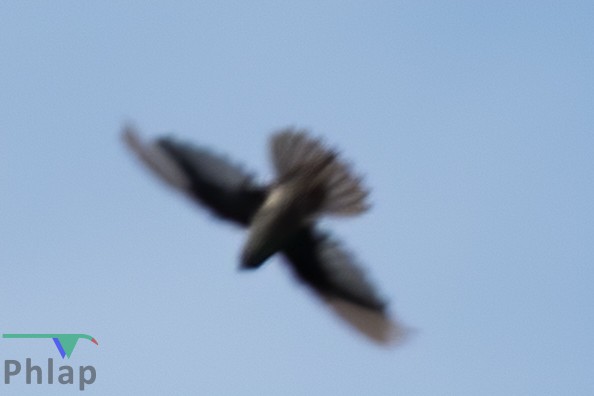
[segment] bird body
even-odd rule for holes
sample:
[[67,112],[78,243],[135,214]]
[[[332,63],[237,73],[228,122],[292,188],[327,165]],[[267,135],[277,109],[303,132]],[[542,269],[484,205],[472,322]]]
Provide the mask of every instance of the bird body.
[[271,158],[276,174],[276,180],[268,185],[257,184],[251,175],[225,158],[202,148],[179,142],[170,138],[161,138],[152,142],[144,142],[133,128],[128,126],[124,130],[123,136],[128,145],[146,165],[169,184],[210,209],[219,217],[247,228],[247,237],[240,259],[240,269],[256,269],[277,252],[282,254],[298,279],[308,286],[344,320],[369,338],[380,343],[401,341],[406,333],[405,329],[389,316],[386,303],[378,294],[352,256],[334,239],[317,228],[317,220],[323,215],[350,216],[361,214],[369,208],[366,202],[368,192],[336,151],[326,148],[320,140],[311,138],[305,131],[289,128],[274,134],[270,141]]
[[308,213],[300,198],[294,191],[298,186],[287,184],[273,188],[261,207],[255,214],[248,229],[248,237],[241,256],[241,268],[256,268],[271,256],[282,249],[295,235],[300,229],[306,225]]

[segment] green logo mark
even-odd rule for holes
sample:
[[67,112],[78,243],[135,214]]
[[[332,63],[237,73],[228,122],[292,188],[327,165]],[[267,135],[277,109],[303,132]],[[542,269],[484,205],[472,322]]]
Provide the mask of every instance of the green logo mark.
[[63,358],[68,357],[69,359],[77,343],[80,338],[88,339],[95,344],[98,345],[98,342],[92,336],[84,334],[3,334],[3,338],[52,338],[58,350]]

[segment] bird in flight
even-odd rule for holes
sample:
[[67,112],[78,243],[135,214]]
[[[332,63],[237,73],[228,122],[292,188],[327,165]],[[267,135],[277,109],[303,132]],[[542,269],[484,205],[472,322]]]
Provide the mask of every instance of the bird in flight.
[[211,210],[215,216],[247,228],[247,238],[240,257],[240,269],[256,269],[274,254],[282,255],[297,279],[306,285],[341,318],[362,334],[381,345],[403,341],[408,331],[388,313],[386,303],[370,282],[354,257],[334,238],[317,226],[317,220],[324,215],[353,216],[367,211],[367,189],[363,187],[361,180],[340,157],[338,152],[325,146],[321,140],[312,137],[304,130],[288,128],[275,133],[270,140],[270,155],[277,179],[265,185],[258,183],[252,175],[226,157],[203,147],[197,146],[169,137],[144,140],[133,126],[127,124],[123,131],[124,141],[143,163],[167,183],[201,205]]

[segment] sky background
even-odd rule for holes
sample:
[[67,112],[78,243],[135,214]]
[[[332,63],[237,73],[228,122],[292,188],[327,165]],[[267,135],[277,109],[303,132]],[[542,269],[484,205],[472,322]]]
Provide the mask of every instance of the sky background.
[[[84,394],[313,395],[594,395],[594,24],[593,1],[468,2],[463,1],[145,2],[13,1],[0,3],[0,333],[88,333],[99,340],[99,347],[81,339],[70,360],[62,361],[51,341],[0,340],[0,361],[30,357],[43,367],[51,356],[56,365],[94,365],[98,379]],[[393,313],[418,333],[403,347],[384,349],[368,342],[338,320],[303,287],[294,282],[281,259],[275,258],[257,272],[240,273],[237,260],[245,235],[241,230],[217,221],[151,176],[121,143],[120,130],[125,121],[133,121],[148,137],[171,134],[229,155],[267,181],[271,176],[266,143],[272,131],[288,125],[308,128],[344,153],[372,190],[373,209],[363,217],[323,221],[357,256],[389,302]],[[2,395],[80,394],[77,385],[25,385],[23,375],[0,387]]]

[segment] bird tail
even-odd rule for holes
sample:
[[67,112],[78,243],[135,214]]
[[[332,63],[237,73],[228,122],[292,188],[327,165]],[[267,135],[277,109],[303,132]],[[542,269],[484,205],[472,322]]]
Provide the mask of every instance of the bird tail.
[[366,201],[368,191],[362,186],[361,178],[353,174],[348,164],[339,159],[337,152],[324,146],[320,140],[309,137],[305,131],[289,128],[276,133],[271,140],[271,151],[272,159],[278,178],[281,183],[294,177],[306,177],[309,184],[323,187],[323,201],[319,210],[323,213],[346,216],[359,214],[365,212],[369,207]]

